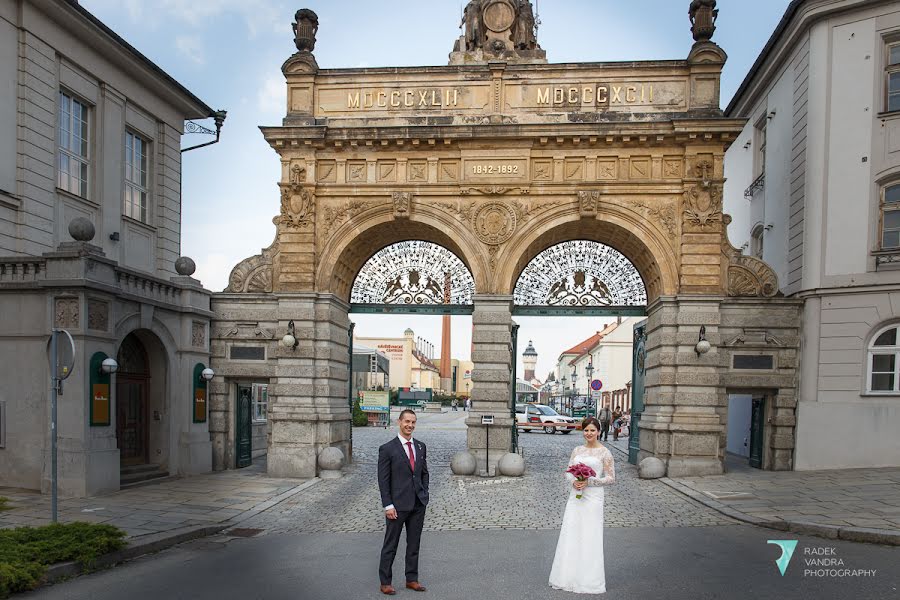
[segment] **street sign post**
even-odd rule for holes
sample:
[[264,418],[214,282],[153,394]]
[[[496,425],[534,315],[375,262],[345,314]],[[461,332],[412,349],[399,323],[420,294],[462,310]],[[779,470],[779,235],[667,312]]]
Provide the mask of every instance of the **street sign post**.
[[[58,493],[57,440],[57,413],[58,395],[62,395],[62,381],[68,378],[74,369],[75,355],[75,345],[72,337],[65,329],[52,329],[51,337],[48,344],[48,360],[51,377],[51,519],[53,523],[57,523]],[[60,356],[59,339],[60,334],[64,334],[70,344],[62,349],[62,357]]]

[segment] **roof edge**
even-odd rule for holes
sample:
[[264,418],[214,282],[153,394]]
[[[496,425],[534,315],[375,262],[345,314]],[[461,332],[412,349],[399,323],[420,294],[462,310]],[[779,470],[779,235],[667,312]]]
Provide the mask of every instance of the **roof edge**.
[[62,0],[64,4],[75,11],[98,29],[115,43],[125,49],[133,58],[142,63],[151,71],[160,77],[191,102],[195,104],[208,114],[204,116],[212,116],[215,111],[192,92],[130,44],[80,4],[78,0]]

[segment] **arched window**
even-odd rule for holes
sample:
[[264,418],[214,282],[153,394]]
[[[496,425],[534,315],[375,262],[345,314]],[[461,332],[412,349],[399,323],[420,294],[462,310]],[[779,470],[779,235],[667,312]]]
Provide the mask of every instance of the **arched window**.
[[764,248],[764,236],[765,230],[762,223],[757,223],[751,231],[751,255],[756,258],[762,260]]
[[898,333],[900,326],[894,325],[882,330],[875,335],[869,347],[868,354],[868,374],[867,391],[874,393],[900,393],[900,376],[898,376],[898,368],[900,364],[900,337]]

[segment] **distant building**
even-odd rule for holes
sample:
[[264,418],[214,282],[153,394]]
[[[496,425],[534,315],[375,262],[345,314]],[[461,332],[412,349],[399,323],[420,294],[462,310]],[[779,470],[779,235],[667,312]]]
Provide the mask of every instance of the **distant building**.
[[609,324],[605,328],[560,354],[555,371],[557,383],[555,387],[556,393],[568,394],[572,393],[576,396],[586,396],[590,394],[590,381],[588,377],[588,367],[591,367],[591,379],[602,382],[602,391],[610,392],[626,388],[632,377],[632,361],[633,325],[643,318],[629,317]]
[[[451,359],[450,364],[451,365],[449,383],[450,381],[450,389],[446,393],[462,398],[467,397],[471,394],[472,386],[472,372],[474,368],[474,363],[470,361],[455,359]],[[441,359],[434,359],[434,364],[440,369]]]
[[440,372],[433,359],[428,355],[428,351],[432,346],[416,339],[415,332],[411,329],[406,329],[402,338],[389,338],[355,337],[354,344],[378,350],[387,356],[390,362],[390,388],[414,387],[433,390],[437,392],[441,390]]

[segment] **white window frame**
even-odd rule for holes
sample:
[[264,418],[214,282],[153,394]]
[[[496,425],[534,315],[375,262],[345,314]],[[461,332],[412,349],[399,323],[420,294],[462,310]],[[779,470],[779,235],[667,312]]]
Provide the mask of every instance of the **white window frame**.
[[900,243],[895,246],[884,246],[885,220],[885,216],[886,212],[892,212],[900,210],[900,202],[888,204],[886,200],[887,191],[892,188],[900,188],[900,182],[896,181],[892,181],[881,186],[879,193],[879,231],[878,248],[881,250],[896,250],[900,251]]
[[[125,139],[124,177],[123,192],[123,215],[145,224],[149,224],[150,216],[149,200],[150,196],[150,141],[143,136],[130,130],[126,130]],[[141,165],[136,165],[134,159],[135,145],[136,140],[140,142],[141,152]],[[131,154],[131,163],[129,163],[129,150]]]
[[754,155],[753,168],[754,180],[764,175],[766,170],[767,125],[768,125],[767,113],[763,113],[762,117],[758,119],[754,126],[754,144],[755,150]]
[[[894,48],[900,48],[900,39],[895,37],[885,40],[884,77],[884,83],[885,87],[884,96],[884,112],[900,112],[900,105],[892,110],[890,106],[890,100],[892,93],[890,83],[891,75],[900,74],[900,62],[891,65],[891,50]],[[896,90],[893,90],[893,94],[900,97],[900,87]]]
[[[252,384],[251,403],[251,421],[255,424],[266,423],[268,411],[268,384]],[[262,418],[257,417],[258,407],[263,407],[263,414]]]
[[[91,156],[91,106],[80,98],[64,90],[60,90],[58,97],[57,132],[58,144],[56,169],[57,173],[57,180],[56,184],[58,188],[85,199],[89,199],[90,194]],[[84,133],[83,137],[84,153],[72,148],[74,140],[73,135],[75,127],[75,112],[72,108],[76,104],[80,106]],[[80,171],[77,177],[78,189],[72,189],[73,176],[71,169],[74,164]],[[69,165],[64,181],[62,165],[64,157]],[[69,108],[68,113],[63,112],[67,100]],[[64,120],[66,129],[62,127]],[[83,180],[81,176],[82,171],[84,175]]]
[[[894,323],[878,330],[871,338],[867,348],[866,387],[866,393],[874,395],[896,395],[900,394],[900,324]],[[894,380],[893,390],[872,390],[873,366],[875,355],[894,355],[894,368],[893,372]],[[895,345],[891,346],[874,346],[876,340],[883,334],[892,329],[898,329]]]
[[762,223],[757,223],[751,231],[751,240],[750,244],[751,256],[762,260],[764,251],[765,239],[765,229]]

